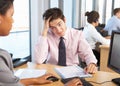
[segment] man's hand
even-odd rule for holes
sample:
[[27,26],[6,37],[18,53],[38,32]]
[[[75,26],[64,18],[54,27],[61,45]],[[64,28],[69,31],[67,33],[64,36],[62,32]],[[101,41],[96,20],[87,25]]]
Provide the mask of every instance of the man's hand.
[[79,78],[75,78],[71,80],[66,83],[65,86],[83,86],[82,83]]
[[96,64],[92,63],[91,63],[86,67],[84,68],[86,69],[84,69],[86,73],[91,73],[92,74],[97,72],[97,68]]
[[49,29],[49,21],[51,18],[52,17],[48,18],[47,20],[44,20],[44,27],[42,32],[42,36],[47,37],[47,33]]

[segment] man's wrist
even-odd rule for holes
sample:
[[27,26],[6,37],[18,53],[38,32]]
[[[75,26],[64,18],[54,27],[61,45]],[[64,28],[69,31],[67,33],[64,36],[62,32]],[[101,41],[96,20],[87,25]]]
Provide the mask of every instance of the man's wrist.
[[89,64],[94,64],[97,68],[97,64],[95,63],[91,63]]

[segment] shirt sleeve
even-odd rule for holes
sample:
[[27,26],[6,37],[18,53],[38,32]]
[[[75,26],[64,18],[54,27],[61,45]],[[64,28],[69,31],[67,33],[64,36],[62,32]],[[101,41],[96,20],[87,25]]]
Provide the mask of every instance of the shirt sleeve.
[[[14,75],[12,71],[12,70],[9,69],[8,66],[7,66],[2,58],[0,58],[0,83],[1,85],[0,86],[7,86],[7,84],[12,84],[11,85],[12,86],[21,86],[23,85],[20,85],[19,80],[19,78],[15,76]],[[10,86],[10,85],[9,85],[9,86]]]
[[117,31],[118,30],[120,30],[120,19],[117,19],[116,24]]
[[35,62],[39,64],[43,63],[47,58],[48,52],[48,46],[47,37],[44,37],[40,36],[36,45],[35,44],[34,54]]
[[83,61],[85,61],[87,65],[91,63],[95,63],[96,65],[97,61],[97,60],[93,53],[91,48],[87,41],[85,39],[83,35],[83,33],[81,33],[79,37],[80,37],[79,40],[80,38],[79,42],[79,46],[78,50],[79,56],[82,60]]
[[96,31],[98,30],[92,30],[92,34],[91,32],[92,36],[92,37],[96,42],[100,42],[100,43],[109,45],[110,44],[110,40],[103,37],[102,36],[99,32]]

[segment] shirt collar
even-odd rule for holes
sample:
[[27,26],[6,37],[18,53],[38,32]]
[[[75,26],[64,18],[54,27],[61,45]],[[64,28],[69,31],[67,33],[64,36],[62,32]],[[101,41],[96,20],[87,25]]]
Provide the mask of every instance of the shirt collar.
[[68,36],[69,28],[66,28],[66,31],[64,36],[63,36],[66,41],[68,38]]
[[95,28],[92,24],[88,23],[87,25],[93,28]]
[[[66,28],[65,35],[63,37],[66,41],[68,39],[68,35],[69,31],[70,28]],[[60,39],[60,37],[55,35],[56,34],[53,34],[56,39]]]

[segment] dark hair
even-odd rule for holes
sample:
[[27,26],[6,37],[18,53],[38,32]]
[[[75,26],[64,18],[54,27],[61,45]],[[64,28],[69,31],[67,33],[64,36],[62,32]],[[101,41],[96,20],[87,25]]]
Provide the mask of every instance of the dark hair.
[[57,8],[51,8],[47,10],[46,10],[44,14],[43,15],[43,19],[47,20],[47,19],[51,17],[50,21],[54,20],[55,19],[61,18],[63,21],[64,17],[63,12],[62,13],[61,9]]
[[113,10],[113,14],[116,15],[116,12],[117,14],[120,10],[120,8],[117,8]]
[[0,0],[0,13],[1,15],[5,15],[7,11],[11,6],[12,4],[13,6],[13,1],[15,0]]
[[92,12],[87,12],[86,11],[85,16],[87,16],[87,21],[90,23],[98,21],[99,17],[99,13],[95,11],[90,11]]

